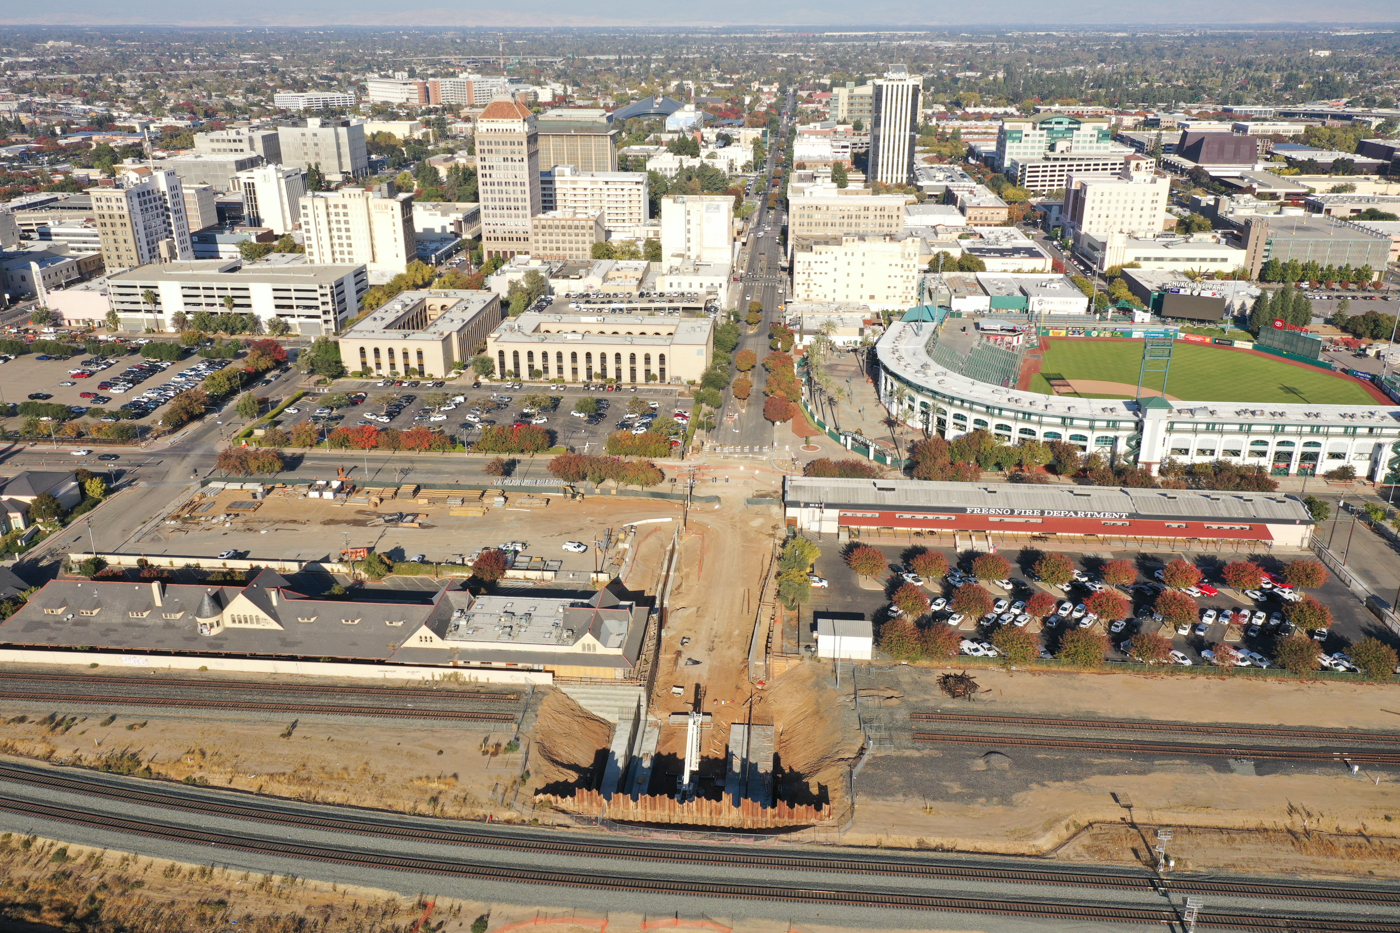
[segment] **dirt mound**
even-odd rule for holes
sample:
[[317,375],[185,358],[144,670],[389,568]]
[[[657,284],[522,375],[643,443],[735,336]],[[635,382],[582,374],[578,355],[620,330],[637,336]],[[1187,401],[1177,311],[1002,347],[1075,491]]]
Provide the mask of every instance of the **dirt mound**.
[[534,730],[534,744],[529,766],[534,791],[567,795],[580,787],[593,787],[600,776],[612,738],[613,725],[593,715],[562,691],[554,690],[549,693],[540,704]]
[[796,776],[810,785],[823,785],[832,795],[845,790],[845,769],[861,752],[862,740],[857,720],[848,702],[828,684],[826,666],[814,663],[804,663],[795,667],[778,679],[768,693],[766,706],[776,728],[775,748],[782,771]]

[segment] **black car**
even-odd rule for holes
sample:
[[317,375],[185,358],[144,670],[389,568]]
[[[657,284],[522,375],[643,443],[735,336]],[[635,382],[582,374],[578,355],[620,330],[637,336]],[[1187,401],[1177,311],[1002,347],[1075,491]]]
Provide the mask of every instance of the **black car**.
[[97,460],[107,462],[119,460],[119,455],[113,454],[104,454],[97,457]]
[[28,394],[28,400],[39,400],[41,401],[53,398],[52,394],[41,392]]

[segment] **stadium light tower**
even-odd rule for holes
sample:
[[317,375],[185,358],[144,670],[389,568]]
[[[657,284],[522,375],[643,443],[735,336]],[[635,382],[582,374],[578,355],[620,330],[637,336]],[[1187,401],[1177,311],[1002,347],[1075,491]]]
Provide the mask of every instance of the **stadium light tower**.
[[1136,398],[1141,399],[1145,380],[1149,373],[1162,373],[1161,393],[1165,400],[1170,367],[1174,345],[1174,334],[1170,331],[1148,332],[1145,337],[1143,354],[1137,388]]

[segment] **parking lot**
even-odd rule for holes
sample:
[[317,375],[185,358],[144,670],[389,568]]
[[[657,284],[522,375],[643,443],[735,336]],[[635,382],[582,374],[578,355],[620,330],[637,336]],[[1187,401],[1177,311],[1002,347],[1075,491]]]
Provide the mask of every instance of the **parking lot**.
[[[673,420],[675,410],[691,413],[694,401],[679,398],[678,389],[641,386],[614,391],[577,384],[499,383],[472,388],[467,384],[409,380],[402,386],[383,386],[378,382],[338,383],[336,392],[364,393],[364,400],[338,412],[338,426],[353,426],[361,422],[401,430],[421,425],[440,430],[472,443],[488,425],[536,424],[553,432],[555,443],[586,453],[601,453],[608,435],[620,429],[619,424],[634,399],[638,399],[654,412],[656,429]],[[601,417],[585,418],[571,414],[579,400],[588,397],[597,399],[605,410]],[[313,398],[307,398],[283,419],[285,425],[313,416],[318,406]],[[525,412],[527,397],[540,394],[554,400],[554,407],[531,413]],[[482,419],[475,423],[469,416]]]
[[[77,417],[97,420],[104,417],[114,419],[119,409],[128,406],[120,419],[138,425],[151,425],[160,419],[162,406],[176,393],[201,384],[199,373],[211,373],[230,364],[228,360],[208,360],[193,355],[173,363],[142,359],[138,354],[104,358],[84,354],[65,359],[39,359],[38,355],[23,355],[0,365],[0,401],[16,404],[29,400],[68,406]],[[18,416],[5,420],[7,429],[18,430],[24,418]]]
[[[1195,564],[1218,593],[1195,599],[1203,617],[1213,609],[1217,620],[1198,635],[1196,629],[1172,635],[1172,647],[1193,664],[1204,664],[1201,652],[1224,640],[1226,625],[1218,620],[1224,611],[1239,612],[1263,613],[1263,623],[1255,635],[1245,634],[1238,646],[1269,656],[1273,630],[1267,623],[1274,613],[1281,613],[1285,602],[1265,591],[1265,599],[1256,602],[1228,588],[1219,575],[1222,567],[1231,560],[1244,559],[1246,555],[1195,554],[1142,551],[1103,556],[1069,555],[1091,580],[1108,559],[1131,559],[1139,568],[1139,580],[1130,591],[1114,588],[1131,599],[1134,614],[1118,632],[1109,631],[1115,619],[1102,622],[1111,644],[1109,661],[1126,662],[1128,658],[1119,646],[1140,631],[1158,632],[1159,624],[1151,620],[1151,606],[1157,594],[1145,592],[1144,584],[1154,583],[1153,572],[1179,557]],[[856,574],[844,562],[841,549],[825,545],[815,571],[829,581],[829,587],[812,589],[811,611],[857,612],[878,623],[887,618],[891,595],[903,582],[893,570],[912,551],[923,547],[867,542],[886,555],[891,569],[880,590],[863,588]],[[1318,646],[1327,653],[1339,652],[1366,635],[1392,640],[1385,630],[1342,584],[1330,577],[1322,587],[1308,592],[1330,608],[1334,621],[1325,641]],[[1038,591],[1077,607],[1092,593],[1084,584],[1072,583],[1066,592],[1033,580],[1032,566],[1043,552],[1028,549],[1004,554],[1012,563],[1013,575],[1010,591],[993,584],[984,584],[994,599],[1027,600]],[[955,587],[946,581],[926,581],[925,588],[930,598],[951,599]],[[1066,627],[1064,623],[1042,630],[1042,647],[1053,653]],[[1267,572],[1280,572],[1286,561],[1309,554],[1279,558],[1269,555],[1251,557]],[[970,567],[972,555],[943,548],[928,548],[942,552],[952,567]],[[974,630],[961,632],[966,639],[987,641],[993,630],[980,625]],[[921,624],[946,622],[951,612],[946,609],[922,620]]]

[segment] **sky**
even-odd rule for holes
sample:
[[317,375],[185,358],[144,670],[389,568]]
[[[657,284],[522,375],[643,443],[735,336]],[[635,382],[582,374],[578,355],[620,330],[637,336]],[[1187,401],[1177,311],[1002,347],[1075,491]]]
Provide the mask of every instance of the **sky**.
[[333,25],[391,26],[516,27],[566,26],[803,25],[864,29],[900,26],[1029,26],[1028,14],[1044,18],[1033,25],[1258,25],[1325,22],[1340,25],[1400,22],[1396,0],[1334,0],[1322,6],[1311,0],[1179,0],[1168,4],[1113,0],[1062,0],[1056,5],[1028,5],[1022,0],[865,0],[772,0],[761,5],[744,0],[708,0],[704,3],[639,4],[634,0],[487,0],[483,3],[446,3],[442,0],[302,0],[291,3],[250,0],[221,4],[183,0],[145,0],[138,4],[113,3],[109,0],[66,0],[53,6],[26,0],[0,0],[0,23],[69,26],[96,25],[159,25],[241,27],[271,26],[302,27]]

